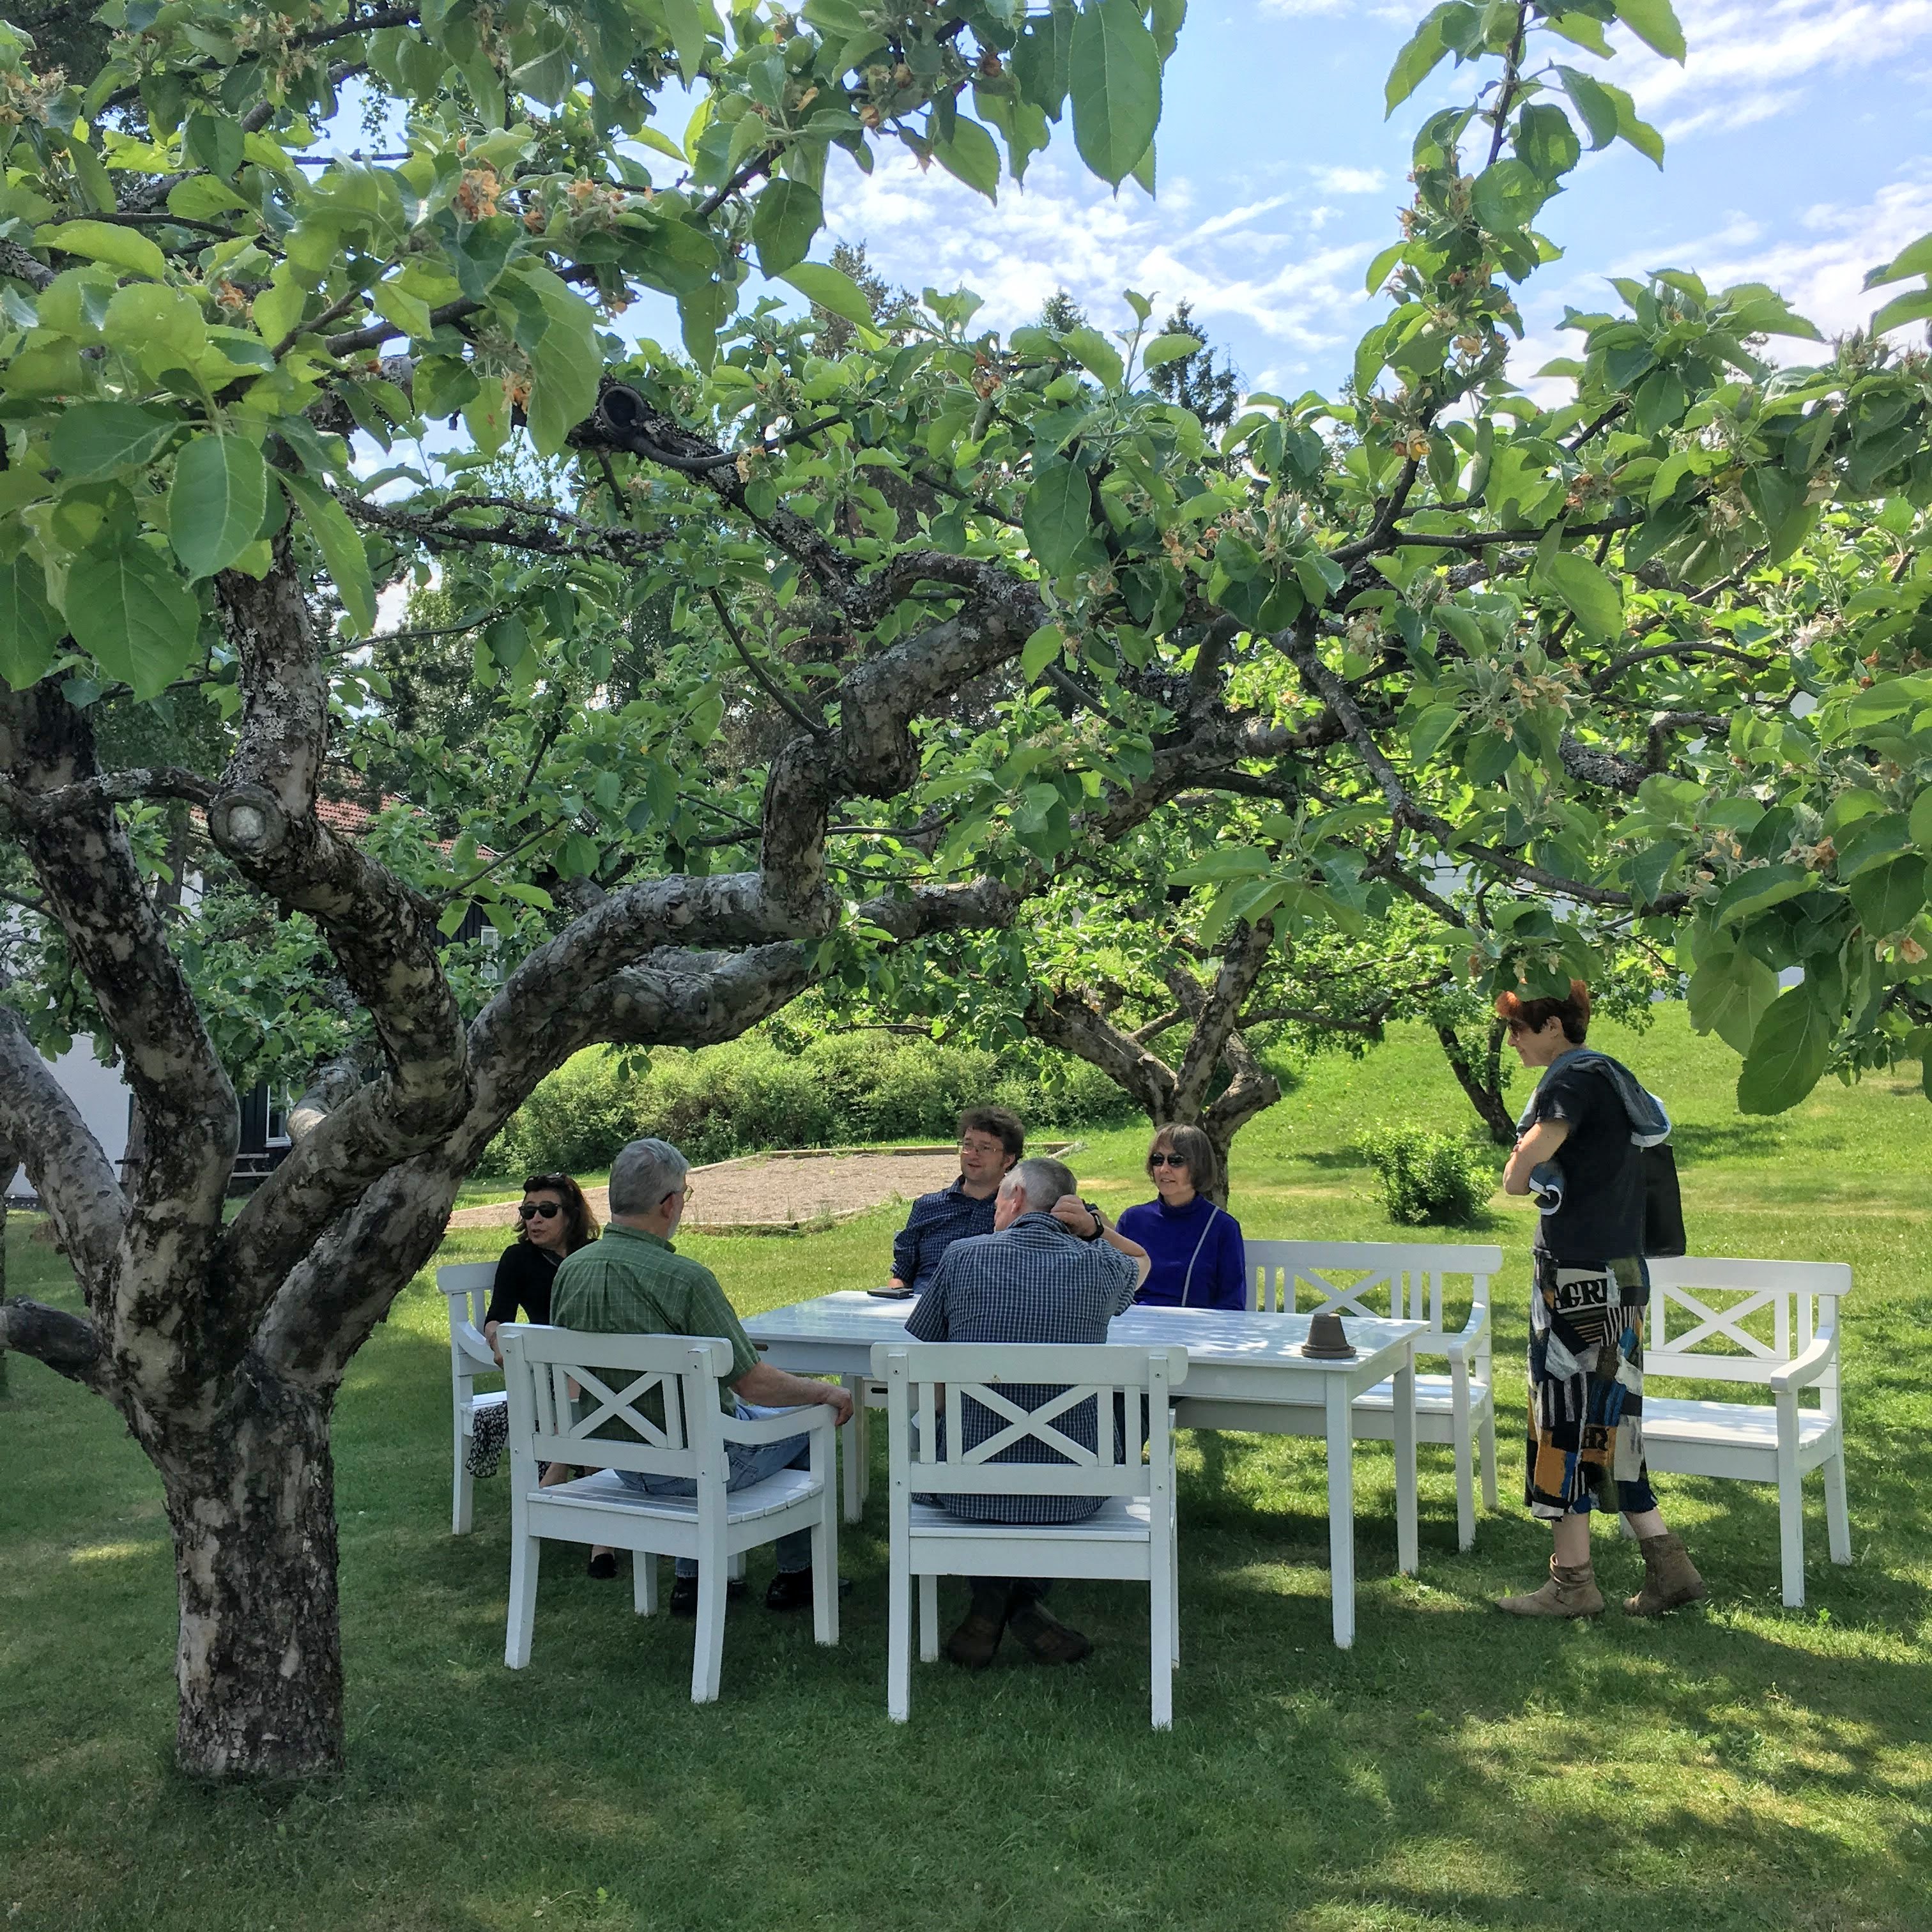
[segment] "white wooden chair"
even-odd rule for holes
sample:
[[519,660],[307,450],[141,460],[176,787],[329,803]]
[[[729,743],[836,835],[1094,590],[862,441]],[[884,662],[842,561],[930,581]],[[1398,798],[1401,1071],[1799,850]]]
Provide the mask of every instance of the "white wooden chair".
[[[872,1350],[872,1374],[886,1384],[890,1447],[889,1715],[902,1722],[910,1715],[910,1581],[920,1579],[920,1656],[928,1663],[938,1657],[938,1578],[944,1576],[1121,1579],[1146,1582],[1150,1595],[1152,1723],[1156,1729],[1172,1726],[1171,1671],[1179,1658],[1175,1474],[1168,1391],[1186,1375],[1186,1351],[1117,1346],[880,1343]],[[913,1498],[928,1492],[945,1495],[1088,1496],[1106,1498],[1098,1514],[1072,1524],[1046,1525],[970,1522]],[[1006,1425],[968,1450],[958,1420],[968,1401],[978,1404]],[[1084,1405],[1095,1405],[1095,1448],[1089,1450],[1057,1426]],[[998,1392],[1001,1384],[1053,1387],[1059,1390],[1030,1412]],[[1043,1462],[994,1461],[994,1456],[1031,1438],[1063,1460]],[[1115,1436],[1116,1399],[1125,1405],[1124,1459]],[[943,1385],[952,1426],[938,1429],[938,1389]]]
[[481,1327],[494,1286],[496,1262],[446,1265],[437,1270],[437,1286],[448,1299],[451,1341],[454,1445],[452,1534],[466,1534],[472,1528],[473,1480],[468,1468],[467,1450],[478,1409],[502,1407],[506,1399],[502,1390],[478,1394],[474,1385],[478,1376],[495,1376],[500,1373]]
[[[1822,1468],[1830,1556],[1839,1564],[1852,1562],[1840,1382],[1839,1304],[1852,1291],[1851,1270],[1844,1263],[1678,1257],[1648,1262],[1651,1292],[1644,1340],[1643,1442],[1651,1471],[1776,1484],[1779,1495],[1783,1603],[1794,1608],[1804,1604],[1803,1478],[1811,1469]],[[1750,1385],[1769,1390],[1769,1403],[1664,1398],[1653,1393],[1656,1382],[1666,1378]],[[1800,1406],[1799,1394],[1808,1386],[1818,1390],[1816,1407]]]
[[[694,1558],[700,1565],[692,1693],[693,1702],[714,1702],[718,1695],[728,1574],[734,1557],[799,1529],[811,1531],[815,1640],[836,1644],[838,1634],[833,1411],[821,1404],[753,1420],[736,1420],[721,1410],[718,1382],[732,1369],[730,1346],[723,1340],[677,1336],[614,1336],[519,1324],[500,1328],[508,1385],[512,1490],[512,1556],[506,1664],[520,1670],[530,1660],[542,1540],[545,1538],[632,1550],[634,1610],[641,1616],[656,1612],[658,1556]],[[728,1443],[776,1442],[802,1433],[811,1436],[809,1468],[787,1469],[736,1492],[727,1491]],[[695,1480],[698,1492],[692,1498],[642,1494],[623,1486],[618,1468]],[[604,1464],[596,1474],[548,1487],[538,1486],[544,1462]],[[642,1405],[657,1391],[664,1420],[653,1422]],[[610,1437],[592,1432],[614,1420],[626,1433]]]
[[[1424,1322],[1430,1331],[1417,1341],[1417,1356],[1446,1358],[1448,1373],[1415,1375],[1417,1440],[1453,1449],[1456,1482],[1458,1548],[1468,1550],[1474,1540],[1476,1448],[1480,1444],[1483,1502],[1492,1511],[1498,1506],[1490,1283],[1502,1264],[1502,1250],[1493,1245],[1249,1240],[1244,1244],[1252,1310],[1296,1312],[1305,1286],[1312,1294],[1304,1312]],[[1180,1426],[1214,1426],[1314,1436],[1324,1434],[1326,1420],[1318,1408],[1268,1407],[1267,1423],[1241,1418],[1252,1405],[1203,1405],[1183,1401],[1177,1418]],[[1394,1440],[1394,1383],[1385,1381],[1355,1399],[1352,1408],[1352,1430],[1357,1439]],[[1471,1308],[1462,1329],[1449,1332],[1444,1317],[1444,1280],[1466,1275],[1471,1279]],[[1343,1287],[1334,1278],[1344,1274],[1355,1277]]]

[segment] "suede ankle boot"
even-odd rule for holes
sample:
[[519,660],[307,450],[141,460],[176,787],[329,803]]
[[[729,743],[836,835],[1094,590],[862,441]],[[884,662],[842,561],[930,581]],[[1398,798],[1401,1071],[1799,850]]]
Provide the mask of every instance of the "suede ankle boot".
[[1659,1616],[1671,1610],[1702,1600],[1706,1593],[1705,1583],[1690,1559],[1680,1537],[1668,1532],[1641,1540],[1639,1546],[1646,1565],[1646,1580],[1641,1591],[1625,1600],[1623,1607],[1630,1615],[1644,1617]]
[[1579,1618],[1597,1616],[1605,1610],[1605,1600],[1595,1583],[1591,1563],[1574,1567],[1559,1564],[1552,1555],[1549,1580],[1535,1592],[1497,1599],[1495,1607],[1505,1613],[1517,1616]]

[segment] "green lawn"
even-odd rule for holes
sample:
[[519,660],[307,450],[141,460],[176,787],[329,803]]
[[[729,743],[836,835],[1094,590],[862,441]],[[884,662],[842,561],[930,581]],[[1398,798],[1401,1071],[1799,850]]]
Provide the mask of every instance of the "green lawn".
[[[449,1538],[447,1352],[442,1304],[426,1276],[401,1300],[350,1377],[337,1430],[351,1768],[340,1786],[281,1798],[194,1789],[171,1774],[172,1577],[156,1482],[108,1411],[18,1359],[0,1401],[0,1926],[8,1932],[304,1932],[526,1928],[1924,1928],[1932,1862],[1932,1526],[1910,1460],[1932,1434],[1930,1109],[1904,1077],[1826,1090],[1780,1121],[1735,1117],[1731,1056],[1670,1012],[1645,1038],[1601,1030],[1672,1105],[1693,1246],[1699,1252],[1845,1258],[1856,1270],[1846,1362],[1856,1564],[1831,1566],[1816,1485],[1808,1513],[1808,1609],[1780,1607],[1776,1508],[1769,1490],[1666,1480],[1663,1497],[1712,1586],[1709,1604],[1659,1623],[1522,1628],[1494,1616],[1485,1600],[1537,1575],[1548,1544],[1516,1504],[1526,1214],[1498,1202],[1504,1505],[1459,1557],[1448,1453],[1424,1450],[1420,1578],[1396,1578],[1388,1452],[1360,1451],[1360,1630],[1352,1653],[1329,1643],[1322,1456],[1316,1443],[1210,1436],[1183,1449],[1183,1664],[1171,1735],[1148,1729],[1144,1598],[1130,1586],[1066,1586],[1059,1607],[1100,1642],[1089,1664],[1058,1676],[1003,1658],[983,1678],[916,1666],[911,1724],[885,1718],[884,1492],[841,1547],[855,1585],[836,1652],[754,1601],[732,1612],[720,1704],[688,1705],[689,1626],[632,1619],[627,1584],[594,1584],[563,1547],[547,1563],[530,1670],[502,1668],[508,1505],[504,1480],[478,1485],[476,1534]],[[1234,1208],[1252,1234],[1390,1238],[1348,1142],[1378,1119],[1460,1126],[1469,1117],[1430,1040],[1408,1034],[1358,1064],[1327,1062],[1237,1144]],[[896,1216],[889,1210],[804,1238],[692,1240],[746,1312],[878,1276]],[[1142,1134],[1098,1134],[1078,1164],[1094,1192],[1136,1199]],[[57,1264],[16,1219],[9,1266],[14,1291],[62,1293]],[[1635,1554],[1610,1538],[1598,1544],[1606,1587],[1634,1588]],[[452,1239],[446,1259],[493,1254],[495,1236]]]

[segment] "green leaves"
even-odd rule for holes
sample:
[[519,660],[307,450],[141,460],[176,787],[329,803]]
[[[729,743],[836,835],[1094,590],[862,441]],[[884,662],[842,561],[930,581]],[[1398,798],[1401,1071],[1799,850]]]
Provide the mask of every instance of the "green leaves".
[[1751,954],[1739,948],[1708,955],[1691,975],[1687,992],[1688,1010],[1692,1027],[1700,1034],[1714,1031],[1742,1055],[1748,1052],[1760,1021],[1778,996],[1777,974]]
[[1124,377],[1124,364],[1118,351],[1099,332],[1089,326],[1081,326],[1069,331],[1063,339],[1066,350],[1108,390],[1118,388]]
[[1872,939],[1882,939],[1905,929],[1924,908],[1927,900],[1927,860],[1916,854],[1906,854],[1862,872],[1850,881],[1848,890],[1862,924]]
[[55,466],[70,482],[88,480],[153,460],[164,442],[182,425],[179,420],[134,405],[116,402],[90,402],[70,405],[56,420],[50,439],[50,454]]
[[1555,550],[1540,560],[1537,574],[1568,607],[1586,635],[1600,641],[1616,638],[1623,629],[1622,595],[1616,583],[1593,562],[1576,552]]
[[1618,114],[1615,101],[1602,83],[1582,71],[1558,64],[1556,70],[1559,80],[1585,124],[1593,150],[1602,148],[1616,137],[1618,129]]
[[1069,78],[1076,147],[1094,172],[1117,187],[1135,168],[1152,143],[1161,108],[1161,65],[1158,47],[1135,0],[1088,0],[1076,20],[1070,53]]
[[1712,916],[1719,926],[1736,926],[1756,914],[1798,896],[1817,883],[1816,876],[1800,866],[1786,863],[1776,863],[1750,868],[1731,881],[1718,896]]
[[1682,64],[1685,58],[1686,45],[1682,31],[1670,0],[1616,0],[1616,14],[1637,36],[1659,55]]
[[1141,353],[1143,368],[1149,370],[1198,352],[1205,346],[1200,338],[1184,333],[1177,332],[1160,334],[1146,344]]
[[376,616],[375,594],[368,560],[360,538],[344,511],[328,490],[310,478],[284,470],[274,472],[309,534],[316,543],[356,634],[368,635],[374,631]]
[[1001,166],[998,149],[990,134],[978,122],[964,116],[956,116],[950,135],[933,142],[933,155],[950,173],[996,203],[997,188]]
[[196,655],[200,613],[197,600],[147,544],[110,537],[79,556],[69,572],[65,599],[68,626],[76,640],[110,677],[130,686],[137,700],[154,698],[186,671]]
[[1090,535],[1092,499],[1087,472],[1074,463],[1057,460],[1040,467],[1029,488],[1022,508],[1022,523],[1029,548],[1048,577],[1058,577],[1070,567]]
[[1602,148],[1620,136],[1660,166],[1663,164],[1664,143],[1657,130],[1637,117],[1631,96],[1625,91],[1573,68],[1558,64],[1554,70],[1590,134],[1593,149]]
[[1066,641],[1064,632],[1058,625],[1049,624],[1040,626],[1028,639],[1021,654],[1021,668],[1023,675],[1030,680],[1036,679],[1041,672],[1060,654]]
[[0,567],[0,677],[14,690],[25,691],[44,676],[56,659],[62,628],[61,621],[46,601],[44,570],[36,560],[24,550]]
[[137,230],[108,223],[84,220],[44,226],[34,231],[35,244],[107,264],[157,282],[166,279],[166,258],[158,244]]
[[520,269],[534,286],[544,317],[544,328],[529,354],[532,371],[532,391],[526,409],[532,443],[539,455],[548,457],[562,449],[570,430],[590,415],[596,403],[603,365],[596,338],[595,314],[586,303],[547,269]]
[[1932,275],[1932,232],[1914,241],[1886,264],[1867,273],[1863,286],[1868,290],[1917,274]]
[[208,577],[230,566],[256,537],[267,506],[267,468],[259,449],[238,434],[199,435],[183,449],[177,460],[169,500],[169,533],[175,551],[191,580]]
[[1399,52],[1385,82],[1385,118],[1414,91],[1450,51],[1442,34],[1443,17],[1450,10],[1439,5],[1425,20]]
[[1828,1064],[1837,1024],[1836,1016],[1828,1016],[1808,986],[1800,984],[1786,990],[1773,1002],[1756,1028],[1737,1084],[1737,1101],[1742,1112],[1769,1114],[1784,1111],[1802,1101],[1816,1084]]
[[869,302],[856,284],[842,272],[826,264],[802,262],[777,278],[806,296],[814,304],[835,315],[868,328],[872,325],[874,319]]
[[818,190],[806,183],[788,178],[774,180],[758,196],[752,210],[752,234],[764,274],[776,278],[804,261],[824,220],[823,201]]

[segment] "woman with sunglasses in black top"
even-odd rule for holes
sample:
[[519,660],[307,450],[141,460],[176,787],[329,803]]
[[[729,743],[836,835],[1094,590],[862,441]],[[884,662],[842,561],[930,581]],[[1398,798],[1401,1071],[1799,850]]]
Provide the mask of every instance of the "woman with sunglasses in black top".
[[531,1174],[524,1183],[524,1198],[517,1209],[520,1226],[517,1240],[506,1249],[499,1262],[482,1331],[500,1364],[502,1358],[496,1339],[500,1324],[522,1318],[534,1324],[549,1324],[553,1278],[564,1256],[598,1238],[599,1226],[578,1182],[566,1173]]
[[[566,1173],[532,1174],[524,1182],[524,1198],[518,1208],[518,1234],[500,1259],[482,1329],[500,1365],[503,1359],[496,1336],[500,1324],[523,1318],[535,1324],[550,1323],[554,1277],[564,1256],[598,1238],[600,1227],[578,1183]],[[507,1426],[501,1409],[490,1412],[491,1426],[487,1430],[480,1416],[475,1449],[485,1466],[482,1473],[493,1473]],[[592,1577],[608,1580],[617,1574],[615,1552],[600,1546],[592,1549],[586,1568]],[[545,1465],[539,1479],[544,1487],[566,1481],[572,1474],[568,1465]]]

